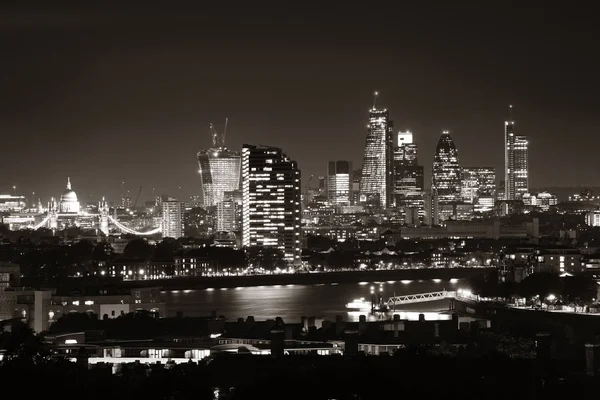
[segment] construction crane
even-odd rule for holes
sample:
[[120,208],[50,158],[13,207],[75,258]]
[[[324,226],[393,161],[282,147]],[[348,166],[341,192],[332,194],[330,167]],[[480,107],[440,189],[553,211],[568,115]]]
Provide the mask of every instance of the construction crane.
[[143,188],[143,185],[140,185],[139,189],[137,194],[133,205],[132,210],[135,210],[139,199],[139,197]]
[[228,122],[228,118],[226,118],[225,121],[224,129],[222,134],[218,133],[213,124],[211,123],[209,124],[209,128],[212,136],[213,146],[216,148],[220,148],[225,146],[225,139],[227,128]]

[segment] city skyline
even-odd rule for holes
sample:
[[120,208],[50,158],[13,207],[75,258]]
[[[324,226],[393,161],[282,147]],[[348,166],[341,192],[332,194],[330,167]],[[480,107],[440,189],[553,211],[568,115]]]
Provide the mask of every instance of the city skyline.
[[[588,51],[592,27],[572,12],[546,6],[543,11],[533,6],[495,8],[492,14],[483,7],[465,2],[429,10],[418,5],[403,7],[404,23],[387,24],[379,12],[377,22],[369,22],[370,10],[347,9],[341,16],[326,5],[319,16],[299,13],[287,16],[275,10],[235,10],[226,17],[237,27],[224,35],[214,33],[224,19],[218,5],[211,6],[202,17],[191,9],[165,14],[151,7],[145,16],[136,16],[107,9],[99,13],[81,9],[42,14],[33,19],[27,10],[13,10],[2,15],[7,62],[0,67],[4,77],[0,125],[6,149],[5,163],[19,167],[0,177],[0,193],[12,193],[15,185],[19,194],[44,198],[59,195],[66,176],[71,176],[82,203],[119,198],[121,181],[134,195],[143,184],[142,200],[150,198],[151,189],[183,199],[201,194],[195,152],[212,146],[208,123],[230,117],[229,148],[237,150],[246,142],[280,147],[296,160],[306,176],[325,175],[328,160],[347,160],[360,167],[364,145],[364,131],[373,89],[382,90],[379,105],[390,110],[396,131],[410,129],[416,137],[426,174],[425,183],[430,181],[430,165],[440,130],[449,130],[460,151],[462,166],[490,166],[503,171],[503,123],[507,118],[507,104],[514,104],[518,132],[530,140],[530,187],[597,185],[594,133],[598,122],[595,76]],[[383,60],[376,68],[359,58],[367,51],[382,51]],[[282,55],[275,58],[268,52],[286,42]],[[555,146],[563,132],[569,132],[569,140]],[[547,169],[547,159],[557,163],[551,175]],[[250,52],[266,55],[264,59],[246,57]],[[490,143],[487,151],[480,151],[480,142]],[[356,21],[364,21],[359,29],[350,29]],[[498,29],[510,22],[510,32]],[[168,136],[168,146],[158,144]]]

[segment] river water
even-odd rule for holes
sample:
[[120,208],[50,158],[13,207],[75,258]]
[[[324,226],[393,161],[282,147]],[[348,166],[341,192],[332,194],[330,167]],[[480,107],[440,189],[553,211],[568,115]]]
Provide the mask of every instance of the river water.
[[[403,295],[452,290],[456,290],[461,286],[457,279],[447,280],[433,279],[433,280],[348,283],[340,284],[298,285],[285,285],[250,287],[241,287],[230,289],[173,290],[161,292],[167,304],[167,315],[173,317],[179,312],[184,316],[197,317],[209,315],[213,310],[231,320],[252,316],[257,320],[272,319],[279,316],[289,323],[299,322],[302,316],[334,320],[336,315],[340,315],[347,321],[357,321],[362,313],[366,316],[371,320],[382,317],[370,315],[366,312],[350,311],[346,308],[346,304],[361,297],[370,302],[371,286],[378,293],[381,289],[385,300],[394,295]],[[396,306],[396,314],[400,314],[402,319],[418,319],[418,313],[425,313],[425,319],[447,319],[451,316],[437,313],[448,309],[448,300],[434,301]]]

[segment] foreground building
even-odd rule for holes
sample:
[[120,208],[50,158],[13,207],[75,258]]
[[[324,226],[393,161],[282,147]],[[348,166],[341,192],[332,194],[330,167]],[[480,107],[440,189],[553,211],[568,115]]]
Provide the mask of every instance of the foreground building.
[[300,263],[301,249],[301,228],[300,224],[301,212],[301,174],[296,162],[290,159],[280,148],[263,146],[244,145],[242,151],[242,241],[244,247],[270,247],[280,250],[283,254],[286,261],[292,263]]

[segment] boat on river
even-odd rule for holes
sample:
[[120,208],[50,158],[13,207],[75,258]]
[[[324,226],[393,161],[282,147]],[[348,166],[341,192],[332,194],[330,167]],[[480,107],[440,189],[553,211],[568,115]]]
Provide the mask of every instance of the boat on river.
[[371,303],[370,301],[366,301],[364,297],[359,299],[355,299],[351,302],[346,304],[346,308],[353,310],[369,310],[371,307]]

